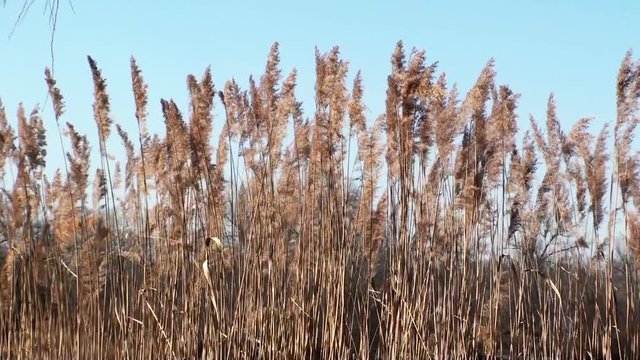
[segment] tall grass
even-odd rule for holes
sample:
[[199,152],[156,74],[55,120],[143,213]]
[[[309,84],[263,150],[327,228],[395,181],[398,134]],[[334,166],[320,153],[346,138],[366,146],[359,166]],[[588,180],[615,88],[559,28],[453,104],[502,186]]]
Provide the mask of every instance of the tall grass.
[[[384,115],[368,120],[360,73],[347,86],[348,66],[337,48],[316,55],[315,113],[305,116],[296,95],[296,70],[283,77],[277,43],[271,48],[263,76],[250,79],[246,90],[233,80],[217,90],[210,69],[199,78],[189,74],[186,80],[191,102],[185,113],[170,99],[160,101],[166,130],[163,137],[148,132],[148,109],[147,86],[134,59],[130,62],[137,134],[129,134],[112,120],[107,84],[95,60],[88,58],[94,84],[94,114],[99,137],[92,140],[65,121],[64,97],[48,69],[45,74],[57,126],[45,128],[39,109],[18,109],[17,135],[0,106],[0,166],[5,186],[0,194],[0,268],[0,358],[133,358],[137,359],[292,358],[318,359],[535,358],[639,358],[640,342],[640,286],[637,263],[640,252],[640,156],[633,138],[639,121],[640,65],[627,53],[618,75],[617,120],[593,136],[589,131],[591,119],[579,119],[571,129],[563,129],[550,95],[544,125],[530,118],[531,131],[518,136],[517,106],[519,95],[506,85],[497,84],[493,60],[487,63],[470,91],[462,97],[435,65],[427,63],[424,50],[407,53],[400,42],[392,55]],[[51,178],[46,175],[46,132],[57,134],[65,156],[64,167]],[[127,159],[113,159],[110,146],[117,132]],[[99,164],[89,164],[93,151],[99,151]],[[214,106],[221,106],[223,117],[214,119]],[[222,129],[214,139],[214,124]]]

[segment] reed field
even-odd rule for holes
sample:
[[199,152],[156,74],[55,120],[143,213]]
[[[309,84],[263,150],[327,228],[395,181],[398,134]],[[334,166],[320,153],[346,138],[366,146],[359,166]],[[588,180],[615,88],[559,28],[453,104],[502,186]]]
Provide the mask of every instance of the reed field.
[[[107,76],[101,72],[98,59],[87,58],[93,80],[95,139],[79,132],[65,115],[64,91],[74,84],[57,83],[47,68],[42,83],[53,118],[46,118],[39,108],[0,109],[0,359],[640,359],[640,142],[635,138],[640,116],[640,63],[631,52],[622,57],[617,79],[616,119],[557,119],[554,95],[549,96],[544,120],[518,113],[518,90],[497,83],[494,62],[488,62],[467,94],[460,94],[441,69],[420,50],[407,50],[400,41],[391,55],[384,113],[372,118],[366,105],[361,75],[350,68],[337,47],[315,53],[315,104],[302,104],[297,96],[296,71],[282,73],[278,43],[271,46],[264,72],[244,84],[215,78],[210,69],[185,78],[191,104],[181,110],[172,99],[150,99],[142,71],[132,57],[130,69],[109,76],[130,76],[135,108],[127,126],[113,122]],[[46,146],[62,148],[63,159],[47,159]],[[147,116],[151,107],[161,106],[162,118]]]

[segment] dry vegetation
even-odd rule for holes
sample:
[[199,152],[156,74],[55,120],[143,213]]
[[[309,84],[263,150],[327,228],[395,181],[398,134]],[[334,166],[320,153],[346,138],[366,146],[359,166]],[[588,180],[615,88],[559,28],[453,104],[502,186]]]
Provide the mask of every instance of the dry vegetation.
[[[407,54],[400,42],[392,56],[384,115],[367,120],[360,74],[347,89],[348,66],[336,48],[316,55],[315,113],[306,117],[296,96],[296,71],[282,77],[277,43],[271,49],[264,74],[243,89],[233,80],[216,90],[209,68],[201,78],[187,76],[191,107],[183,113],[172,100],[161,100],[166,135],[162,138],[147,131],[147,87],[134,59],[130,64],[138,130],[133,136],[112,121],[106,83],[95,60],[88,58],[94,84],[94,116],[100,137],[90,140],[65,119],[63,95],[48,70],[45,75],[57,123],[46,130],[65,152],[64,167],[51,177],[45,175],[45,126],[39,110],[17,109],[17,132],[8,123],[4,108],[0,108],[0,168],[6,179],[0,197],[0,358],[121,358],[148,359],[279,358],[283,359],[574,358],[638,358],[640,350],[640,283],[637,262],[640,251],[640,155],[634,150],[634,132],[639,120],[640,66],[629,53],[621,64],[617,86],[617,120],[594,135],[589,132],[591,119],[580,119],[572,129],[561,129],[553,96],[548,99],[546,124],[530,119],[531,132],[518,136],[517,95],[508,86],[496,84],[493,61],[488,63],[467,95],[462,97],[420,50]],[[114,141],[123,143],[127,158],[122,164],[110,155]],[[92,151],[100,151],[99,164],[89,164]],[[213,119],[214,105],[222,108],[223,118]],[[213,144],[213,125],[222,129]]]

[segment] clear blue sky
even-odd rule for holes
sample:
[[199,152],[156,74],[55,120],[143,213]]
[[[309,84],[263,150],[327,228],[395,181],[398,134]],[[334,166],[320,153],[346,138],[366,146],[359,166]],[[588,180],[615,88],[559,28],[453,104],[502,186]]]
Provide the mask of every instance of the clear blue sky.
[[[81,131],[88,133],[95,149],[96,130],[92,116],[92,85],[86,55],[96,58],[107,80],[112,102],[114,120],[134,130],[134,108],[130,85],[129,56],[135,55],[150,87],[150,129],[162,132],[159,98],[174,98],[186,114],[188,103],[185,78],[190,72],[198,75],[211,64],[216,86],[220,90],[228,78],[235,77],[245,89],[250,74],[261,75],[269,48],[275,40],[280,42],[283,73],[295,67],[299,70],[298,97],[305,102],[305,114],[313,115],[314,47],[326,51],[339,44],[344,58],[350,62],[350,79],[358,69],[363,73],[366,99],[371,120],[383,111],[387,76],[390,69],[390,56],[397,41],[403,40],[407,48],[426,49],[428,61],[439,61],[439,69],[465,93],[489,58],[495,57],[499,83],[507,83],[521,95],[519,111],[521,128],[528,128],[527,120],[529,112],[542,121],[549,92],[555,92],[561,121],[566,129],[579,117],[595,116],[597,126],[615,118],[615,81],[618,68],[626,51],[633,47],[640,56],[640,2],[636,1],[454,1],[292,1],[214,1],[72,0],[75,12],[62,0],[55,45],[55,76],[66,99],[68,111],[64,120],[74,122]],[[42,69],[50,64],[49,48],[50,28],[41,4],[37,4],[12,37],[7,38],[23,0],[8,0],[7,7],[0,9],[0,94],[13,121],[17,104],[21,101],[29,108],[44,101],[46,92]],[[57,137],[50,133],[50,162],[60,155]],[[52,116],[46,116],[47,123],[54,132]],[[217,116],[217,129],[224,118]]]

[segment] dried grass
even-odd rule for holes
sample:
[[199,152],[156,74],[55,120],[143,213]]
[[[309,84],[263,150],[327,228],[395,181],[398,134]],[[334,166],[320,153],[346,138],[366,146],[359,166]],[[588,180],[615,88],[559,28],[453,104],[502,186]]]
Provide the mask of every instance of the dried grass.
[[[311,118],[306,118],[297,97],[297,70],[282,78],[278,43],[270,49],[264,74],[244,89],[231,80],[217,93],[225,119],[214,118],[216,92],[210,67],[201,78],[187,76],[190,104],[187,122],[173,100],[161,100],[166,134],[152,136],[147,128],[148,89],[137,63],[131,58],[131,76],[138,135],[131,135],[115,124],[127,158],[116,162],[113,174],[105,145],[113,125],[106,83],[94,59],[88,58],[94,82],[94,115],[99,131],[100,165],[92,179],[88,138],[68,122],[65,133],[71,150],[65,153],[67,167],[46,178],[45,126],[37,107],[28,117],[23,106],[18,107],[16,136],[0,103],[0,165],[3,189],[0,195],[0,354],[9,358],[317,358],[637,358],[640,341],[637,267],[639,263],[640,155],[633,152],[640,94],[640,65],[627,53],[618,76],[618,110],[611,152],[608,126],[594,136],[589,132],[590,118],[579,119],[566,135],[557,116],[555,97],[549,97],[545,130],[531,117],[531,131],[518,140],[518,95],[506,85],[497,85],[494,61],[489,61],[465,98],[426,60],[425,51],[413,50],[407,55],[401,41],[392,55],[384,115],[368,120],[361,73],[355,75],[351,89],[347,89],[348,65],[336,47],[325,53],[316,50],[316,104]],[[44,72],[57,123],[65,119],[63,95],[49,69]],[[95,184],[91,204],[86,200],[90,180]],[[221,129],[216,142],[211,138],[217,123]],[[9,168],[16,177],[10,183],[4,174]]]

